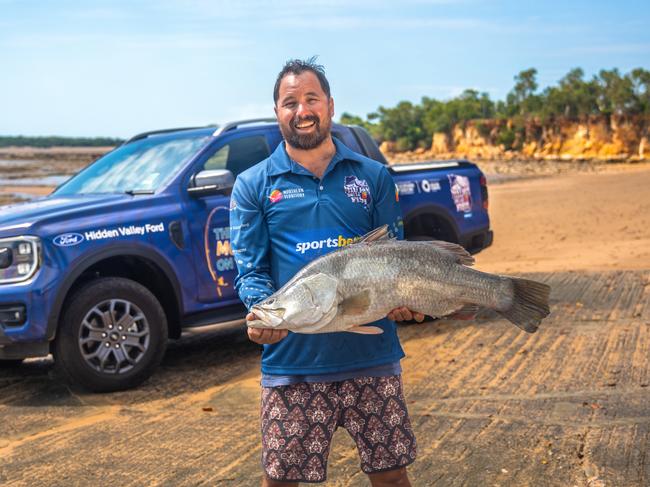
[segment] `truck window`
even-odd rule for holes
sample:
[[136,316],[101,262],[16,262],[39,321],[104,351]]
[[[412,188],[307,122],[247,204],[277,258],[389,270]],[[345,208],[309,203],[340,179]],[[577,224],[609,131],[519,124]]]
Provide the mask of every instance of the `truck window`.
[[363,153],[361,147],[358,145],[356,140],[350,135],[348,131],[343,132],[336,129],[332,129],[331,133],[333,137],[337,139],[345,145],[350,149],[356,152]]
[[218,169],[229,169],[235,176],[257,163],[268,157],[270,153],[265,135],[254,135],[236,138],[229,141],[212,155],[204,164],[203,169],[207,170]]
[[366,130],[361,127],[349,127],[359,143],[363,148],[367,156],[383,164],[388,164],[384,156],[380,151],[377,145],[373,140]]

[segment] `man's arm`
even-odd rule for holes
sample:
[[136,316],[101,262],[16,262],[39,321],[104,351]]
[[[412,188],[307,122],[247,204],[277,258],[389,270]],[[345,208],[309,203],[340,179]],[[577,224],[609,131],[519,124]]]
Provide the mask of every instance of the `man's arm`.
[[[388,225],[389,229],[396,238],[400,240],[404,240],[404,232],[401,209],[398,200],[398,196],[397,189],[394,182],[387,169],[383,167],[380,174],[376,194],[376,198],[372,216],[373,228],[377,228],[385,224]],[[420,313],[414,312],[406,307],[398,307],[390,312],[387,316],[391,321],[408,321],[413,319],[419,322],[424,321],[424,315]]]
[[[238,270],[238,274],[235,280],[235,287],[241,300],[249,310],[255,304],[265,299],[275,291],[275,285],[270,274],[269,255],[270,244],[268,230],[262,209],[257,196],[258,192],[250,182],[241,177],[236,180],[231,197],[230,225],[232,250]],[[260,344],[276,343],[287,335],[287,330],[272,330],[247,328],[248,335],[251,340]],[[254,320],[254,314],[248,313],[246,317],[247,321]]]

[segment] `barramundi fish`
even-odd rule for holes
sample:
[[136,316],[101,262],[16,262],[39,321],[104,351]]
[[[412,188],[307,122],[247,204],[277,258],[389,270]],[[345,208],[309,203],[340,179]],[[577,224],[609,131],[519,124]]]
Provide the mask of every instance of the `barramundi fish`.
[[247,322],[248,326],[255,328],[286,329],[298,333],[352,332],[370,334],[382,333],[382,329],[376,326],[361,326],[384,318],[393,309],[404,306],[411,310],[433,317],[443,317],[459,311],[477,310],[481,308],[492,309],[526,332],[534,333],[542,320],[550,313],[548,304],[550,289],[546,284],[530,280],[481,272],[469,267],[475,262],[473,258],[462,246],[442,241],[399,241],[389,237],[388,229],[385,225],[369,233],[358,242],[319,257],[308,264],[271,296],[250,308],[256,319]]

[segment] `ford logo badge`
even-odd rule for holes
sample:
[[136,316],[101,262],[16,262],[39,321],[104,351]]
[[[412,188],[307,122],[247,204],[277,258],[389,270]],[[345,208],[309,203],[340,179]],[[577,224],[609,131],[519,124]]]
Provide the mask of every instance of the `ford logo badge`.
[[84,236],[80,234],[76,233],[68,233],[59,235],[53,239],[53,243],[57,246],[62,247],[66,247],[78,245],[84,241]]

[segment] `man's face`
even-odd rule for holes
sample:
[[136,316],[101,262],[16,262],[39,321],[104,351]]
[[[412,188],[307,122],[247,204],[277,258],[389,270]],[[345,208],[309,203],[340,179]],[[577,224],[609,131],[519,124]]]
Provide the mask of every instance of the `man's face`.
[[308,70],[299,75],[291,74],[286,75],[280,83],[278,100],[275,107],[275,111],[281,132],[287,143],[294,148],[302,150],[310,150],[322,145],[320,144],[330,136],[331,122],[334,111],[333,99],[328,97],[322,89],[316,75]]

